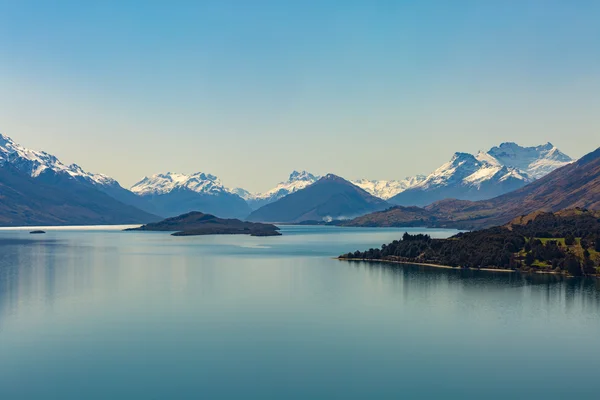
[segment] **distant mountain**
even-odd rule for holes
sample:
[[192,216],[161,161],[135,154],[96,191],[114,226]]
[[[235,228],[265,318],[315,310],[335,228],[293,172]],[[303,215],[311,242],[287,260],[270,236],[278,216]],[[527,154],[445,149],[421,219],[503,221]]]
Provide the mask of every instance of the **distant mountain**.
[[320,177],[307,172],[308,171],[293,171],[290,175],[287,181],[281,182],[274,188],[263,193],[251,193],[244,189],[236,188],[229,191],[245,199],[252,210],[255,210],[265,205],[276,201],[288,195],[306,187],[311,184],[317,181]]
[[522,147],[514,143],[505,143],[491,149],[487,152],[480,152],[475,156],[468,153],[456,153],[448,163],[444,164],[423,180],[389,199],[390,203],[406,206],[424,206],[437,201],[450,198],[475,201],[488,199],[518,189],[550,172],[571,162],[571,158],[567,156],[551,144],[534,147]]
[[42,172],[37,179],[27,175],[9,163],[0,165],[0,226],[66,225],[136,224],[154,221],[159,218],[147,213],[132,206],[126,205],[104,193],[90,186],[82,184],[67,175],[56,174],[50,171]]
[[427,177],[423,175],[418,175],[414,177],[408,177],[402,180],[392,180],[388,181],[384,180],[366,180],[368,179],[352,180],[351,182],[373,195],[382,199],[387,200],[400,193],[423,182]]
[[[304,188],[320,179],[320,176],[312,174],[306,171],[293,171],[290,175],[287,181],[281,182],[274,188],[264,193],[252,193],[242,188],[235,188],[230,190],[230,192],[238,195],[246,200],[252,210],[254,210]],[[363,179],[349,181],[353,184],[361,188],[374,196],[385,200],[407,189],[416,185],[427,177],[418,174],[416,177],[410,177],[403,180],[371,180]]]
[[531,213],[535,211],[544,211],[553,212],[570,208],[587,208],[596,210],[600,209],[600,148],[575,162],[566,165],[531,183],[520,189],[486,201],[454,203],[449,208],[445,201],[431,205],[428,209],[435,212],[444,208],[446,213],[452,213],[457,219],[467,219],[472,226],[488,226],[506,223],[517,216]]
[[546,175],[554,170],[572,162],[573,160],[549,142],[547,144],[534,147],[522,147],[514,143],[504,143],[491,149],[486,153],[502,165],[519,169],[524,172],[533,179],[538,179]]
[[350,182],[332,174],[328,174],[314,183],[265,206],[251,213],[247,220],[266,222],[295,223],[308,220],[319,220],[342,219],[350,218],[386,208],[389,206],[386,202],[368,193]]
[[0,163],[4,164],[8,163],[24,174],[34,178],[46,176],[50,176],[49,172],[67,175],[79,181],[87,182],[96,185],[110,185],[117,182],[113,179],[103,174],[94,174],[86,172],[76,164],[66,165],[52,155],[42,151],[36,151],[28,149],[15,142],[9,137],[0,133]]
[[131,205],[152,214],[157,212],[142,199],[123,187],[114,179],[105,175],[86,172],[77,164],[66,165],[54,156],[43,151],[37,151],[28,149],[15,142],[7,136],[0,134],[0,163],[8,163],[23,173],[37,180],[52,184],[57,177],[68,177],[82,184],[92,187],[105,193],[124,204]]
[[30,150],[16,143],[7,136],[0,134],[0,166],[2,191],[0,196],[3,200],[0,215],[0,223],[5,225],[58,224],[103,224],[140,223],[155,220],[156,216],[121,202],[106,192],[111,191],[116,195],[134,196],[118,184],[115,180],[104,175],[88,173],[75,164],[67,166],[54,156],[45,152]]
[[476,201],[448,199],[431,204],[423,209],[402,207],[396,207],[382,212],[369,214],[344,223],[349,226],[411,226],[418,225],[425,226],[454,227],[472,229],[504,224],[519,216],[538,211],[555,212],[560,210],[576,208],[600,210],[600,148],[575,162],[564,165],[545,176],[519,189],[488,200]]
[[150,177],[146,177],[131,187],[131,191],[145,200],[159,214],[167,217],[179,215],[192,211],[198,211],[211,214],[224,218],[244,218],[251,212],[250,208],[240,196],[229,191],[216,176],[200,172],[190,175],[169,172],[164,174],[157,174]]

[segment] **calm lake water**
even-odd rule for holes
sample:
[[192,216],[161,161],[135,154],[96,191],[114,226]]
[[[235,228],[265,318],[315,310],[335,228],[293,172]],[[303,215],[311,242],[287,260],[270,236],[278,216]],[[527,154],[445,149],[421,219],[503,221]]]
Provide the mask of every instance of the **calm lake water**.
[[[343,262],[331,258],[341,253],[378,246],[400,237],[405,230],[320,227],[283,227],[283,237],[255,238],[242,236],[174,237],[161,233],[100,230],[61,230],[34,237],[26,231],[0,230],[0,399],[396,399],[400,398],[489,399],[599,399],[597,381],[600,373],[600,289],[597,281],[499,273],[434,269],[425,267]],[[452,231],[427,231],[435,237],[449,236]]]

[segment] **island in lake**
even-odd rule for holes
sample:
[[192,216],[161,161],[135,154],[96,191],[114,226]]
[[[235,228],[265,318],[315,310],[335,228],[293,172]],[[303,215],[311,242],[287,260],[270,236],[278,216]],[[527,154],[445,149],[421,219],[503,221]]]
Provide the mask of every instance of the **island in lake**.
[[279,228],[272,224],[247,222],[236,219],[225,219],[219,218],[213,215],[200,212],[191,212],[182,215],[166,219],[162,221],[154,223],[150,223],[137,228],[130,228],[125,231],[163,231],[174,232],[172,236],[216,235],[231,234],[242,234],[254,236],[280,236]]
[[341,255],[339,259],[399,263],[412,263],[451,268],[492,269],[496,270],[555,273],[573,276],[600,276],[600,212],[581,209],[571,209],[554,213],[538,212],[519,217],[506,225],[477,231],[460,233],[447,239],[435,239],[423,234],[412,235],[405,233],[402,239],[383,246],[379,249],[372,249]]

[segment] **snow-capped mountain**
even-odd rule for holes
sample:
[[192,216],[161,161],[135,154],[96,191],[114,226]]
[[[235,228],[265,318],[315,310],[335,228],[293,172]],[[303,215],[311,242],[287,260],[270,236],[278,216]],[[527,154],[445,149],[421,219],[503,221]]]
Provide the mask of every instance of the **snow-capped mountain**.
[[522,147],[514,143],[504,143],[486,152],[480,152],[475,156],[468,153],[455,153],[451,160],[441,166],[419,183],[390,198],[390,202],[400,205],[412,205],[423,206],[445,198],[454,198],[466,200],[481,200],[491,198],[515,190],[540,177],[572,161],[569,157],[550,144],[534,147]]
[[506,166],[513,167],[525,172],[534,179],[538,179],[558,168],[568,164],[575,160],[563,153],[557,148],[549,142],[547,144],[533,147],[521,147],[515,143],[507,142],[491,149],[486,153],[501,164]]
[[427,178],[423,175],[418,175],[413,177],[408,177],[402,180],[392,180],[388,181],[384,180],[366,180],[368,179],[352,180],[351,182],[371,194],[382,199],[386,200],[406,190],[419,184]]
[[133,185],[130,189],[133,193],[140,195],[156,195],[165,194],[177,189],[187,189],[198,193],[213,194],[215,195],[229,191],[223,185],[219,178],[214,175],[200,172],[189,175],[185,174],[168,172],[163,174],[156,174],[145,178]]
[[146,177],[132,186],[130,190],[148,202],[161,215],[168,217],[174,216],[192,211],[198,211],[224,218],[245,218],[251,211],[244,199],[224,186],[218,177],[211,174],[200,172],[188,175],[187,174],[167,172]]
[[314,183],[296,191],[272,203],[266,205],[252,212],[248,218],[249,221],[292,223],[307,221],[330,221],[334,219],[346,219],[389,208],[389,204],[383,200],[372,195],[348,181],[338,176],[331,174],[327,174]]
[[27,175],[39,181],[55,184],[57,179],[70,179],[92,187],[127,205],[131,205],[152,214],[156,214],[156,210],[140,198],[123,187],[114,179],[103,174],[96,174],[85,171],[76,164],[67,165],[63,163],[56,157],[43,151],[30,150],[15,142],[7,136],[0,134],[0,165],[7,163]]
[[[247,201],[253,210],[278,200],[286,196],[299,190],[303,189],[319,180],[322,177],[310,173],[306,171],[293,171],[290,175],[287,181],[281,182],[272,189],[262,193],[252,193],[242,188],[238,188],[230,189],[230,192],[238,195]],[[426,177],[422,175],[416,175],[418,176],[405,178],[404,180],[372,180],[362,179],[349,181],[353,184],[361,188],[371,194],[382,199],[387,199],[423,181]]]
[[288,195],[306,187],[316,182],[321,178],[306,171],[293,171],[287,180],[276,185],[274,188],[262,193],[252,193],[240,188],[236,188],[229,191],[236,194],[245,199],[253,211],[265,205],[276,201]]
[[158,218],[142,208],[131,204],[141,200],[132,193],[123,188],[113,179],[105,175],[86,172],[76,164],[66,165],[52,155],[42,151],[34,151],[21,146],[6,135],[0,134],[0,191],[3,197],[0,209],[0,223],[4,225],[61,224],[103,224],[148,222]]
[[64,164],[54,156],[43,151],[36,151],[28,149],[16,143],[9,137],[0,133],[0,164],[9,163],[22,172],[31,177],[36,178],[49,171],[56,173],[65,174],[80,180],[84,180],[97,185],[112,185],[116,183],[114,179],[102,174],[95,174],[84,171],[82,168],[75,164],[67,165]]

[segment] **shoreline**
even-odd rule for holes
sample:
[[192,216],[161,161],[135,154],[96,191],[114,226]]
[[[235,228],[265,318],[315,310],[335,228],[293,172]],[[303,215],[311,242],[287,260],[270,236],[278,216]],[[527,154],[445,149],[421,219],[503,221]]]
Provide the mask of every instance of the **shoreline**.
[[[379,259],[370,259],[348,258],[341,258],[337,257],[338,260],[343,261],[354,261],[371,262],[386,263],[406,265],[410,265],[425,266],[435,268],[457,270],[465,270],[480,271],[493,272],[514,273],[519,272],[523,273],[523,271],[500,268],[474,268],[470,267],[466,268],[460,267],[455,267],[444,265],[430,263],[426,263],[412,262],[391,260]],[[552,271],[553,272],[536,271],[536,273],[562,275]]]
[[501,268],[477,268],[469,267],[465,268],[461,267],[454,267],[445,265],[429,263],[424,263],[403,261],[379,259],[344,258],[336,257],[335,259],[342,261],[351,261],[370,262],[394,264],[423,266],[440,269],[461,270],[481,271],[492,272],[512,273],[529,274],[534,274],[553,275],[562,276],[566,278],[582,278],[589,277],[597,279],[600,279],[600,275],[596,274],[592,274],[583,276],[573,276],[559,272],[538,270],[528,271],[516,270]]

